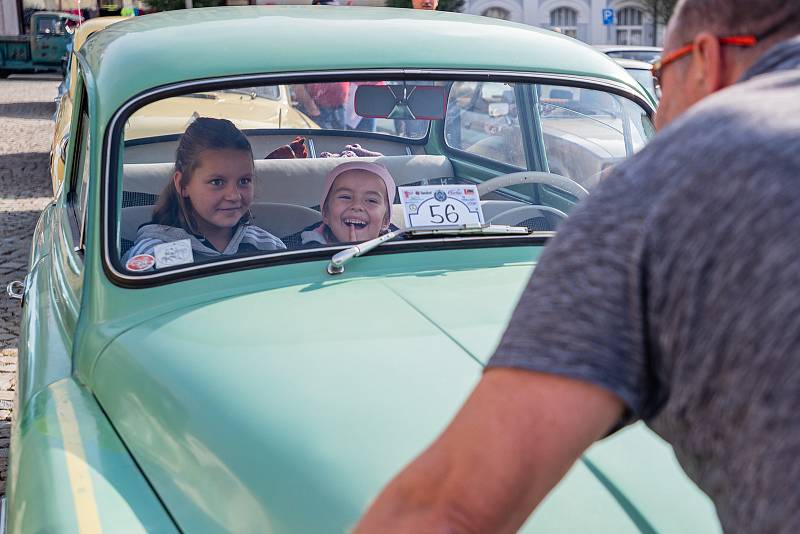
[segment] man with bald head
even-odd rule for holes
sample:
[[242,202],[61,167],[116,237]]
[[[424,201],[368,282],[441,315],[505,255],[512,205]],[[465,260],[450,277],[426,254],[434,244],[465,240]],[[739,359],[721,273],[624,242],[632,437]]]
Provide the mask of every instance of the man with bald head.
[[800,533],[800,529],[800,261],[800,4],[797,0],[680,0],[667,29],[663,59],[654,69],[661,82],[662,98],[657,116],[658,135],[644,150],[619,166],[572,215],[548,245],[479,384],[444,433],[386,487],[358,525],[357,532],[511,532],[517,529],[590,444],[625,425],[641,419],[671,444],[687,474],[711,497],[726,532]]

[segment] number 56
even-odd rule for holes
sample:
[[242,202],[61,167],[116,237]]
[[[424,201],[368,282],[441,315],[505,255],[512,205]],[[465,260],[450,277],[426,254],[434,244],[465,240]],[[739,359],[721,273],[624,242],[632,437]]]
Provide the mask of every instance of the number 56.
[[431,222],[435,224],[442,224],[446,220],[451,223],[457,223],[459,219],[459,215],[456,211],[455,206],[451,204],[446,204],[444,207],[444,216],[440,211],[441,205],[431,205],[429,206],[431,218]]

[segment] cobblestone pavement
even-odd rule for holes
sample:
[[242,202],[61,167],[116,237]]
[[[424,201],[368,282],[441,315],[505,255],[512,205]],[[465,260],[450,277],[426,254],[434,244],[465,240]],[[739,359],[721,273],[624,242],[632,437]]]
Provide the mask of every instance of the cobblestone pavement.
[[11,418],[16,380],[17,344],[19,330],[20,308],[17,302],[6,297],[5,288],[8,282],[23,279],[26,274],[30,241],[40,211],[51,199],[49,171],[49,149],[53,133],[52,115],[55,111],[54,101],[59,81],[51,76],[13,76],[0,82],[0,289],[2,293],[0,297],[0,494],[5,493],[5,486]]

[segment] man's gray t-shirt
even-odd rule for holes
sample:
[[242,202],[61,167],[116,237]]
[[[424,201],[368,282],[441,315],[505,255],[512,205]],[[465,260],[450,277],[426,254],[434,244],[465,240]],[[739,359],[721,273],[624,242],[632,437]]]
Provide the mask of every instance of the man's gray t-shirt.
[[621,165],[572,215],[546,249],[489,366],[522,368],[559,374],[595,383],[616,393],[628,407],[627,423],[640,417],[672,444],[684,469],[714,501],[726,532],[800,533],[800,153],[800,37],[770,49],[739,83],[704,100],[656,137],[642,152]]

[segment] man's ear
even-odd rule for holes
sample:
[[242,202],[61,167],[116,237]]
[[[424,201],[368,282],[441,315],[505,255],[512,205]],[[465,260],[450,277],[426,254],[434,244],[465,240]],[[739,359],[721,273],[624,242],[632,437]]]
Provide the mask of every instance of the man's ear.
[[185,190],[180,184],[182,177],[181,171],[175,171],[173,178],[173,184],[178,195],[185,198],[188,197],[188,193]]
[[702,32],[696,36],[694,40],[695,54],[693,54],[693,60],[696,74],[699,78],[698,81],[703,90],[707,94],[711,94],[727,86],[726,66],[718,36],[708,32]]

